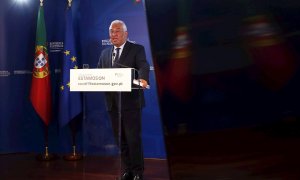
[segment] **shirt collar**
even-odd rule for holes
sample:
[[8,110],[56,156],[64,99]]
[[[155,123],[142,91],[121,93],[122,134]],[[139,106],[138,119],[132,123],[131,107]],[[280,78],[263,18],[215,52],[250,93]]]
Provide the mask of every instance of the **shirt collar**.
[[127,41],[119,47],[114,46],[114,51],[116,48],[120,48],[121,51],[124,47]]

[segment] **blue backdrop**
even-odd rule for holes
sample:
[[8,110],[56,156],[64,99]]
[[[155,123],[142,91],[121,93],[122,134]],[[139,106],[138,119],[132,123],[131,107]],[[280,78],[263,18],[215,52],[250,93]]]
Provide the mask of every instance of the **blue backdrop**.
[[[39,2],[32,0],[21,3],[9,0],[0,1],[0,85],[1,89],[0,100],[0,153],[27,152],[42,152],[44,147],[44,128],[43,124],[34,111],[29,100],[29,93],[31,81],[34,56],[36,24]],[[100,1],[94,0],[73,0],[72,8],[75,34],[80,66],[87,63],[90,68],[95,68],[101,51],[108,46],[108,28],[111,21],[115,19],[121,19],[127,24],[130,40],[143,45],[146,51],[147,59],[151,66],[150,77],[151,89],[146,91],[146,107],[143,112],[143,140],[145,157],[165,158],[164,144],[154,73],[144,3],[140,1],[126,0],[104,0]],[[49,56],[51,70],[53,110],[53,118],[49,126],[49,151],[54,152],[71,152],[71,137],[68,127],[59,128],[57,119],[58,95],[60,76],[61,62],[63,58],[64,20],[64,14],[66,7],[66,0],[44,0],[45,21],[46,25]],[[110,125],[106,122],[101,122],[98,117],[105,117],[103,94],[99,93],[84,93],[85,112],[84,131],[80,131],[77,137],[77,143],[80,148],[85,147],[86,153],[100,152],[102,149],[97,149],[103,141],[101,137]]]

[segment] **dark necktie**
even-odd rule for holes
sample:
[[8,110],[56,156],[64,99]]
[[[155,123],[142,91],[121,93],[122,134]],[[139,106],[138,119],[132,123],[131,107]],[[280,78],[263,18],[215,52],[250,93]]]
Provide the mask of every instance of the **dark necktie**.
[[120,48],[116,48],[116,56],[114,57],[112,65],[114,65],[114,62],[118,61],[119,57],[119,54]]

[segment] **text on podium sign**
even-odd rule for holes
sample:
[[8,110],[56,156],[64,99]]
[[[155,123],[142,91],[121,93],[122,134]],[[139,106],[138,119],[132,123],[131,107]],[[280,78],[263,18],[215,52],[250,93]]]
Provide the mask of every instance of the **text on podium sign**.
[[115,92],[123,91],[127,92],[131,91],[131,84],[132,86],[131,79],[131,68],[107,68],[105,69],[71,69],[70,72],[70,91],[117,91]]

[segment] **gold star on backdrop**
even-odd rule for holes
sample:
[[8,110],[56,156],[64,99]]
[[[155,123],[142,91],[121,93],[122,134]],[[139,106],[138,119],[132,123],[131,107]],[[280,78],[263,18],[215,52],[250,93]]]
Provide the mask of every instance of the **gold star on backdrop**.
[[72,62],[75,62],[76,61],[76,57],[74,55],[71,59]]
[[65,49],[64,54],[67,55],[65,56],[70,55],[70,51],[66,50]]

